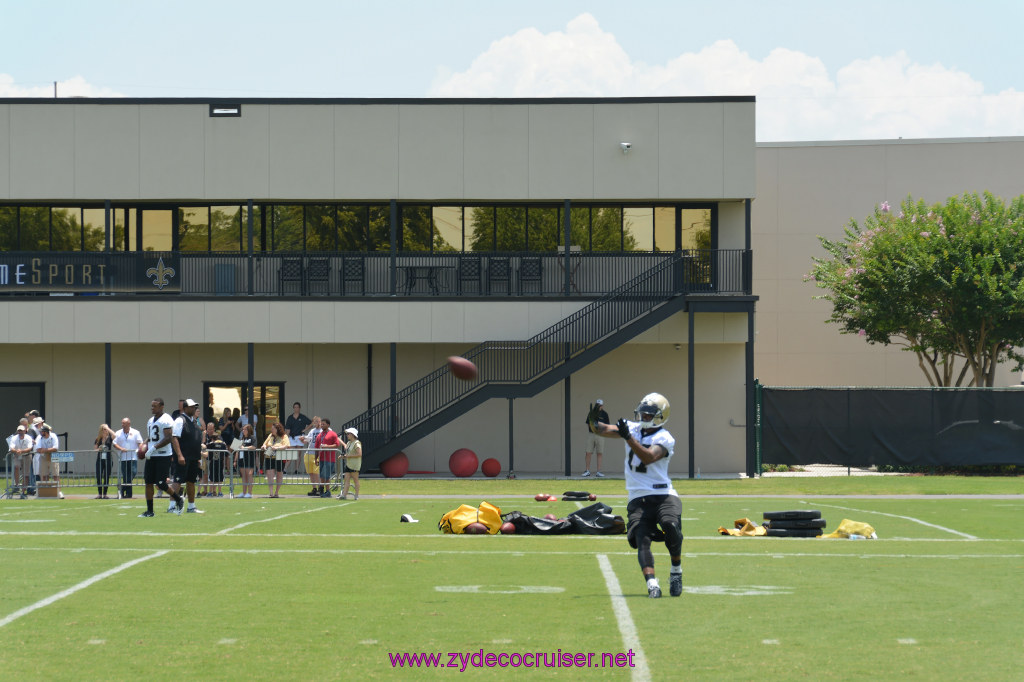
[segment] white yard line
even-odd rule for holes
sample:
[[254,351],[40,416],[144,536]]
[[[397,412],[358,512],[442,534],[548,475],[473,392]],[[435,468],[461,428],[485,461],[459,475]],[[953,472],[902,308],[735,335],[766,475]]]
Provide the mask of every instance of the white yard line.
[[169,550],[162,550],[153,554],[136,559],[130,561],[96,575],[69,588],[21,609],[0,620],[0,629],[21,617],[55,602],[88,587],[97,582],[141,563],[167,554]]
[[[216,553],[259,554],[263,553],[286,554],[392,554],[451,555],[474,554],[519,557],[536,556],[537,550],[459,549],[363,549],[325,548],[305,549],[283,548],[168,548],[159,551],[181,553]],[[767,558],[779,559],[829,558],[842,560],[857,559],[998,559],[1020,560],[1024,557],[1024,553],[1006,554],[923,554],[860,552],[852,553],[806,552],[766,553],[762,551],[746,552],[684,552],[682,556],[687,559],[695,560],[712,557],[748,558],[761,561]],[[153,551],[152,547],[66,547],[0,547],[0,553],[20,551],[45,552],[59,551],[75,553],[88,552],[114,552]],[[544,555],[593,556],[593,550],[568,551],[564,550],[542,551]],[[635,557],[635,550],[605,552],[602,555]],[[882,541],[847,541],[843,543],[857,542],[861,547],[878,544]],[[248,535],[239,537],[252,538],[280,537],[281,536]]]
[[977,540],[978,538],[970,534],[959,531],[934,524],[912,517],[882,512],[863,510],[835,505],[825,504],[819,504],[818,506],[829,507],[846,511],[850,511],[858,513],[874,514],[907,520],[924,526],[929,527],[963,537],[970,540]]
[[351,501],[337,505],[327,506],[321,507],[283,514],[275,517],[247,522],[218,531],[213,535],[225,535],[233,531],[258,523],[263,523],[283,519],[294,515],[310,513],[347,506]]
[[631,679],[635,681],[651,680],[650,671],[628,606],[618,581],[606,554],[598,554],[597,559],[609,593],[613,609],[623,641],[624,650],[634,652],[634,666],[631,671]]

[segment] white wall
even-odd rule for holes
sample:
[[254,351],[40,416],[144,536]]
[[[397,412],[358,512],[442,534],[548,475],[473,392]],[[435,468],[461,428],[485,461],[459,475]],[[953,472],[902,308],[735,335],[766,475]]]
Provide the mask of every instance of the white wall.
[[[758,195],[752,206],[753,293],[759,297],[756,316],[755,373],[767,385],[800,385],[923,386],[928,384],[914,354],[893,347],[871,346],[857,337],[840,334],[836,325],[824,324],[831,312],[831,303],[812,299],[823,291],[803,279],[810,272],[813,256],[825,256],[817,235],[839,240],[851,217],[861,223],[882,200],[896,206],[909,195],[934,203],[970,191],[990,191],[1008,200],[1024,193],[1024,138],[955,140],[900,140],[846,143],[776,143],[757,146]],[[1000,367],[995,385],[1017,385],[1021,380],[1006,363]]]
[[[236,200],[512,200],[615,199],[620,200],[743,199],[754,195],[754,103],[737,101],[648,101],[589,100],[576,103],[532,101],[520,104],[420,102],[342,103],[242,103],[241,117],[210,118],[208,103],[95,102],[58,100],[35,103],[0,103],[0,199],[27,200]],[[633,144],[628,155],[620,151],[623,140]]]

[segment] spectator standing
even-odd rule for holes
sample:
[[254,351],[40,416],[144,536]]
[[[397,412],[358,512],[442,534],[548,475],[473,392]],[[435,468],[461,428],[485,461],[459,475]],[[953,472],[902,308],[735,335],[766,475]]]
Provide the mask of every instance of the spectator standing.
[[212,420],[206,424],[206,440],[205,447],[207,464],[206,471],[208,481],[207,492],[207,497],[223,497],[221,490],[224,478],[224,467],[227,447],[221,435],[216,433]]
[[[303,437],[311,428],[312,424],[312,420],[301,412],[301,405],[299,402],[293,403],[293,412],[286,420],[284,425],[289,437],[292,447],[301,447],[305,445]],[[296,471],[292,473],[297,473],[298,459],[296,457]]]
[[284,461],[278,457],[280,451],[290,447],[291,443],[283,425],[279,422],[275,422],[272,427],[272,432],[263,443],[263,447],[265,456],[264,467],[270,498],[280,498],[280,489],[283,482],[283,475]]
[[312,489],[306,496],[319,496],[320,492],[318,488],[320,482],[319,473],[319,455],[316,449],[316,439],[322,431],[322,425],[320,416],[314,416],[310,428],[302,438],[307,445],[308,449],[304,456],[304,461],[305,469],[310,478]]
[[13,460],[14,478],[16,485],[20,485],[19,498],[26,499],[27,493],[33,487],[33,473],[32,462],[34,443],[27,433],[27,425],[19,424],[15,433],[9,441]]
[[254,473],[258,444],[251,424],[246,424],[241,427],[240,442],[240,447],[236,452],[236,464],[242,480],[242,492],[238,497],[243,498],[252,498]]
[[109,499],[107,494],[112,467],[112,455],[111,450],[113,438],[116,434],[105,423],[100,425],[98,434],[94,442],[94,449],[97,454],[95,468],[97,489],[98,493],[95,499]]
[[184,466],[179,468],[179,477],[184,483],[188,500],[187,513],[204,513],[195,506],[196,487],[201,475],[202,447],[203,432],[196,416],[198,403],[190,398],[184,401],[183,413],[175,420],[172,429],[172,445],[178,457],[179,465],[184,461]]
[[330,498],[331,479],[335,473],[337,449],[342,445],[337,433],[332,430],[330,420],[322,417],[321,422],[322,430],[316,441],[317,452],[320,464],[320,469],[319,473],[320,481],[319,489],[321,498]]
[[347,441],[343,458],[344,481],[342,493],[339,495],[339,499],[347,499],[350,482],[353,486],[354,500],[358,500],[359,492],[359,472],[361,468],[362,454],[361,443],[358,439],[358,431],[354,428],[347,428],[344,432]]
[[596,455],[596,477],[605,477],[601,471],[603,451],[603,438],[590,429],[591,423],[604,424],[610,424],[609,414],[603,409],[604,401],[599,397],[592,406],[587,416],[586,422],[588,429],[585,441],[585,469],[581,477],[589,477],[591,473],[590,469],[592,453]]
[[134,478],[137,474],[137,453],[139,445],[143,442],[143,438],[137,429],[132,428],[130,419],[126,416],[121,423],[121,429],[117,431],[112,440],[112,446],[120,455],[120,478],[121,482],[120,495],[122,499],[131,499],[133,495],[132,484]]
[[60,488],[59,463],[51,462],[51,455],[59,449],[57,436],[51,433],[51,427],[44,422],[39,425],[40,434],[35,443],[35,451],[39,458],[39,469],[41,480],[46,481],[55,480],[57,488],[57,497],[63,500],[64,496]]

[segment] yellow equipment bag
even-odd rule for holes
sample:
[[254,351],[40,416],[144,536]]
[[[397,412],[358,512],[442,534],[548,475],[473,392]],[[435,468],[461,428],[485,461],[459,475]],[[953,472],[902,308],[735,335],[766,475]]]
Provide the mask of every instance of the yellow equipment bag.
[[438,528],[442,532],[450,534],[463,534],[467,525],[477,522],[484,524],[487,528],[490,535],[498,533],[502,524],[501,509],[483,500],[478,508],[463,504],[457,508],[444,514],[439,521]]
[[840,523],[836,530],[831,533],[820,536],[824,538],[836,539],[834,538],[847,539],[853,537],[868,539],[873,539],[877,538],[875,530],[872,526],[866,523],[853,521],[848,519],[843,519]]
[[724,527],[719,527],[719,533],[724,535],[737,536],[763,536],[767,534],[767,530],[763,526],[753,523],[749,518],[744,518],[734,521],[734,529],[728,529]]

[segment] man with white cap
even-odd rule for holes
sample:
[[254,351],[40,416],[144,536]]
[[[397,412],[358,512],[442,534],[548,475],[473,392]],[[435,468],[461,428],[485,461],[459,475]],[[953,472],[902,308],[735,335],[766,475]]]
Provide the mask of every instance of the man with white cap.
[[39,473],[42,481],[49,481],[52,477],[56,482],[58,498],[65,498],[60,490],[59,463],[51,462],[51,455],[59,449],[57,436],[51,433],[51,427],[44,422],[38,426],[40,434],[35,443],[34,448],[39,458]]
[[603,439],[592,431],[592,425],[597,423],[604,424],[610,424],[609,415],[603,408],[604,403],[603,399],[599,398],[590,407],[586,421],[588,429],[586,437],[585,454],[585,469],[581,477],[589,477],[591,473],[590,469],[592,452],[596,454],[596,477],[605,477],[601,471],[603,451]]
[[33,441],[27,434],[27,425],[19,424],[16,433],[9,440],[10,450],[13,459],[14,481],[21,485],[19,499],[26,499],[26,492],[32,487],[33,481],[32,461]]
[[343,456],[343,465],[344,477],[343,490],[338,499],[346,499],[350,483],[353,485],[354,500],[358,500],[359,492],[359,474],[362,458],[361,443],[358,439],[358,430],[352,427],[344,429],[344,436],[346,440],[345,450]]

